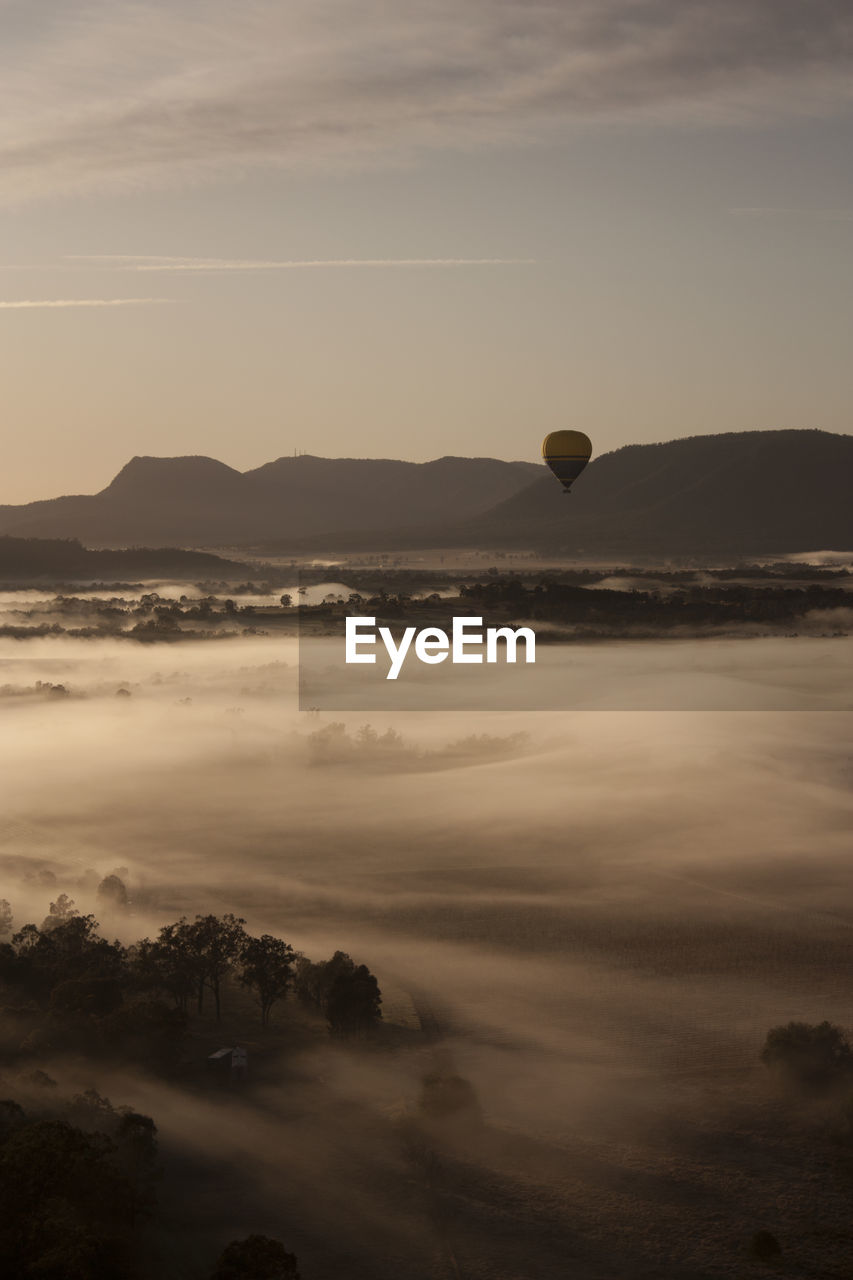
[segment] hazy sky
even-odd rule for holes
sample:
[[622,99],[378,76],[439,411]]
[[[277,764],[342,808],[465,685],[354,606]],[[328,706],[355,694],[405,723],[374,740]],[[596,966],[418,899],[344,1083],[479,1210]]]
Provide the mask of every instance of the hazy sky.
[[853,308],[853,6],[846,0],[422,0],[0,0],[0,317],[6,444],[0,503],[99,489],[133,453],[205,453],[244,470],[297,448],[320,454],[429,458],[452,452],[534,459],[544,432],[564,425],[588,430],[599,452],[626,443],[719,430],[805,426],[849,432],[853,370],[848,350]]

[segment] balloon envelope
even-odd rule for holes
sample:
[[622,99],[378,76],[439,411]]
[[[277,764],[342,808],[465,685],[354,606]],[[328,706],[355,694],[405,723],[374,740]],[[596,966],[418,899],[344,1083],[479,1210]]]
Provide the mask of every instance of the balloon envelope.
[[591,440],[582,432],[571,430],[561,430],[547,434],[542,447],[542,457],[557,478],[561,481],[566,492],[570,490],[572,484],[586,466],[592,452]]

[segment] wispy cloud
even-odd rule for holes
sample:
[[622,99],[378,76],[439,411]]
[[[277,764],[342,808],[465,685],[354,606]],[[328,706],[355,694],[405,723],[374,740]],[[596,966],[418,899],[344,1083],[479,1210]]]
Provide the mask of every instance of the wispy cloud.
[[97,265],[107,265],[117,269],[144,272],[248,272],[279,271],[312,268],[403,268],[529,265],[535,263],[535,259],[527,258],[419,258],[276,260],[226,259],[171,256],[105,254],[101,255],[71,255],[72,260]]
[[563,0],[360,0],[246,0],[238,6],[227,0],[53,0],[6,10],[0,64],[0,194],[13,199],[60,189],[183,182],[274,165],[358,165],[433,149],[520,143],[559,135],[579,121],[648,119],[678,124],[831,114],[853,102],[853,7],[845,0]]
[[165,303],[171,300],[164,298],[128,298],[108,299],[78,298],[76,299],[38,299],[0,300],[0,309],[8,310],[27,309],[95,308],[145,305]]

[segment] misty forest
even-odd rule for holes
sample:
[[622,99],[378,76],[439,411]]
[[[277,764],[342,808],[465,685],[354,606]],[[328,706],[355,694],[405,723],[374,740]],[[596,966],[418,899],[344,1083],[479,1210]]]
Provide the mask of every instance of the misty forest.
[[[0,612],[3,802],[0,901],[0,1253],[9,1280],[471,1280],[696,1280],[753,1276],[844,1277],[853,1269],[853,875],[849,861],[851,724],[841,692],[849,688],[850,558],[792,557],[727,564],[553,566],[526,555],[470,556],[465,567],[377,557],[321,564],[235,562],[202,552],[88,552],[78,543],[5,538]],[[681,654],[686,680],[706,679],[702,653],[736,686],[743,710],[680,710],[660,699],[639,712],[614,697],[565,709],[330,711],[296,709],[300,630],[328,645],[353,609],[396,624],[444,625],[456,612],[541,628],[548,679],[581,666],[589,688],[644,666],[667,671]]]

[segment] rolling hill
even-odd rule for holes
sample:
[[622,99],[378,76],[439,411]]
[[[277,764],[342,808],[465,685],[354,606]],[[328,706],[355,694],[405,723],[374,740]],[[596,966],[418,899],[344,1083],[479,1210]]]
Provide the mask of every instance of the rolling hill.
[[122,550],[90,550],[74,539],[27,539],[0,535],[0,584],[28,581],[63,582],[78,580],[154,579],[199,578],[209,579],[248,578],[257,573],[257,566],[225,559],[207,552],[172,548],[137,548]]

